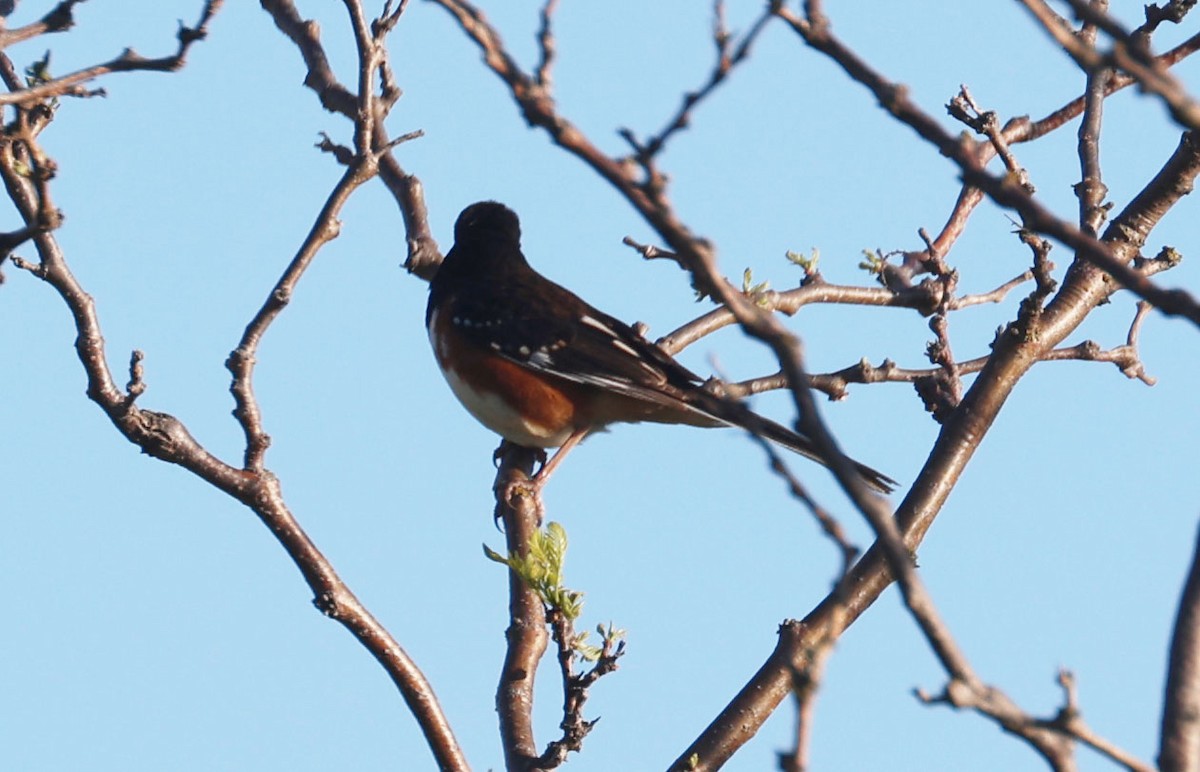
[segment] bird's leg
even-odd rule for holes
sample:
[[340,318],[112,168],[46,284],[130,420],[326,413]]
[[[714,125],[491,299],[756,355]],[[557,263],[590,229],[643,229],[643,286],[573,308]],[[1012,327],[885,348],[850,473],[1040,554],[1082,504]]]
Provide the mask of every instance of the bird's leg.
[[[582,429],[572,433],[547,462],[546,451],[539,448],[527,448],[522,445],[515,446],[534,455],[535,459],[541,462],[541,467],[533,477],[528,477],[518,468],[510,468],[508,473],[498,475],[494,488],[497,503],[496,516],[497,522],[503,514],[502,506],[517,508],[517,497],[525,496],[533,499],[533,504],[538,512],[538,522],[542,521],[541,491],[554,470],[570,451],[588,435],[588,430]],[[496,450],[494,457],[497,462],[509,449],[509,441],[504,440]]]
[[539,490],[545,485],[553,471],[572,449],[582,441],[589,434],[589,429],[579,429],[569,436],[549,460],[544,462],[539,470],[530,481]]
[[[541,466],[537,473],[530,477],[525,476],[518,469],[514,469],[502,479],[498,477],[495,486],[498,504],[515,507],[515,497],[526,496],[532,498],[537,509],[539,523],[542,518],[542,507],[540,493],[554,470],[570,451],[586,437],[589,431],[583,428],[570,435],[547,461],[545,451],[541,449],[516,446],[533,454]],[[499,463],[503,455],[509,451],[509,441],[504,440],[494,454],[494,461]],[[498,507],[495,518],[500,519],[501,512]]]
[[[541,468],[531,478],[521,479],[509,478],[503,485],[500,495],[500,501],[511,502],[514,496],[523,495],[537,497],[540,503],[540,492],[557,466],[575,446],[579,444],[590,432],[586,429],[581,429],[570,435],[547,461],[544,452],[539,449],[530,449],[542,455]],[[502,445],[497,454],[503,451]]]

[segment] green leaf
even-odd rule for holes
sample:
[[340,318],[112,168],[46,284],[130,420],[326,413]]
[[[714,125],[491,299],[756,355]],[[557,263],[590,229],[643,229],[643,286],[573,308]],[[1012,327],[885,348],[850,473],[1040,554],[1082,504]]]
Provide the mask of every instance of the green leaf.
[[769,281],[764,281],[757,284],[753,284],[753,278],[751,268],[745,268],[743,275],[742,293],[751,297],[769,289]]
[[485,555],[488,559],[501,564],[509,565],[509,559],[492,549],[488,545],[483,544],[483,550]]
[[583,608],[583,593],[566,588],[562,580],[568,541],[565,528],[557,522],[551,522],[531,537],[527,556],[512,555],[504,556],[484,545],[484,554],[488,559],[508,566],[539,598],[546,606],[559,611],[572,621],[579,617]]
[[788,261],[800,267],[807,273],[813,273],[816,269],[819,262],[820,256],[819,250],[814,247],[810,255],[789,250],[784,253]]
[[886,258],[877,251],[865,249],[861,251],[864,256],[864,261],[859,263],[858,267],[871,273],[872,274],[879,275],[883,273],[884,266],[886,265]]
[[27,86],[33,87],[52,80],[49,70],[51,52],[47,50],[43,58],[34,62],[26,67],[24,72],[26,77]]

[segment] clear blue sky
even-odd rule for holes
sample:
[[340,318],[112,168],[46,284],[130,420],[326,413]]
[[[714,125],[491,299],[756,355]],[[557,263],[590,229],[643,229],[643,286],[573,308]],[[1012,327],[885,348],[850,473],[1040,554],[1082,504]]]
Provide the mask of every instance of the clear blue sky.
[[[430,756],[394,687],[348,633],[316,612],[298,572],[251,513],[183,472],[137,453],[86,398],[68,313],[48,287],[6,264],[0,294],[0,423],[6,456],[0,468],[0,580],[9,601],[0,648],[0,768],[16,771],[432,769]],[[1158,386],[1127,380],[1111,365],[1054,362],[1037,367],[1018,388],[919,552],[922,576],[979,674],[1039,716],[1058,707],[1057,667],[1076,671],[1084,715],[1095,730],[1152,762],[1170,623],[1197,527],[1200,336],[1189,324],[1153,315],[1142,330],[1143,359]],[[430,677],[475,769],[500,768],[493,699],[505,628],[505,576],[479,549],[504,543],[490,521],[493,437],[460,409],[436,371],[421,323],[427,286],[405,273],[402,222],[381,184],[368,186],[344,210],[342,236],[324,250],[261,347],[255,385],[274,444],[266,457],[297,517],[354,590]],[[105,78],[106,99],[64,101],[43,142],[61,168],[53,190],[68,219],[58,235],[73,270],[97,302],[112,366],[122,382],[130,349],[146,352],[143,407],[173,413],[226,461],[241,457],[224,359],[305,234],[340,170],[312,147],[321,131],[348,143],[348,127],[304,89],[300,57],[255,3],[229,3],[183,72]],[[586,623],[611,622],[630,631],[623,668],[595,687],[586,713],[603,717],[571,770],[662,769],[702,730],[770,652],[780,620],[802,616],[829,590],[838,556],[740,433],[630,425],[589,440],[554,477],[545,505],[571,536],[567,582],[587,593]],[[917,228],[939,229],[958,189],[953,168],[877,109],[866,93],[780,26],[766,33],[752,61],[700,111],[663,158],[681,216],[718,245],[724,271],[790,287],[800,279],[783,252],[818,249],[829,281],[869,282],[857,267],[862,249],[918,249]],[[530,261],[602,308],[661,334],[700,313],[684,274],[664,262],[644,263],[620,239],[655,237],[607,185],[526,125],[473,47],[439,8],[413,2],[391,43],[403,98],[388,123],[393,134],[424,129],[397,157],[424,181],[434,233],[445,250],[457,211],[480,198],[503,200],[521,213]],[[981,718],[916,704],[911,689],[940,690],[944,676],[891,590],[841,639],[821,692],[812,761],[820,770],[1041,770],[1035,754]],[[1044,115],[1080,93],[1079,77],[1014,3],[827,3],[837,32],[937,116],[961,83],[1001,115]],[[655,132],[711,66],[709,5],[680,2],[564,3],[559,15],[558,104],[606,150],[620,150],[619,127]],[[915,477],[938,430],[908,385],[855,387],[848,401],[821,405],[847,451],[907,483]],[[171,52],[177,19],[195,20],[200,0],[78,6],[76,31],[9,49],[19,67],[52,48],[55,74],[113,56],[128,45],[149,56]],[[808,308],[795,319],[814,372],[888,357],[907,367],[925,366],[926,321],[909,310]],[[1127,91],[1108,102],[1103,163],[1112,198],[1121,208],[1172,151],[1179,134],[1153,100]],[[985,205],[951,255],[966,292],[986,291],[1028,267],[1005,212]],[[1075,125],[1018,152],[1047,204],[1072,217]],[[764,351],[732,329],[700,342],[683,356],[694,369],[750,377],[770,367]],[[1146,247],[1177,246],[1186,262],[1160,281],[1197,288],[1197,200],[1184,200]],[[956,356],[982,356],[995,329],[1013,316],[1020,290],[1003,305],[971,308],[950,319]],[[727,769],[765,770],[791,741],[793,711],[785,705]],[[488,10],[520,61],[532,64],[538,3],[518,2]],[[311,4],[340,77],[351,78],[351,43],[339,4]],[[871,537],[822,470],[798,461],[794,468],[864,547]],[[1081,333],[1107,347],[1123,342],[1133,304],[1123,296],[1095,313]],[[559,699],[554,669],[542,671],[539,741],[554,737]],[[732,3],[730,25],[743,29],[760,4]],[[786,421],[788,400],[772,394],[754,404]],[[49,4],[25,0],[11,26],[36,18]],[[1192,62],[1178,71],[1195,88],[1200,72]],[[1109,768],[1083,750],[1082,769]]]

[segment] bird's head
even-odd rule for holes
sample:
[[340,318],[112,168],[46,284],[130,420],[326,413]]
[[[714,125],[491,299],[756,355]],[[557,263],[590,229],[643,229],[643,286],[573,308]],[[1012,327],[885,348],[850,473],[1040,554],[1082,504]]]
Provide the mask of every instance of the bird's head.
[[469,206],[461,212],[454,226],[455,244],[480,243],[517,247],[520,242],[520,227],[518,215],[504,205],[494,201],[482,201]]

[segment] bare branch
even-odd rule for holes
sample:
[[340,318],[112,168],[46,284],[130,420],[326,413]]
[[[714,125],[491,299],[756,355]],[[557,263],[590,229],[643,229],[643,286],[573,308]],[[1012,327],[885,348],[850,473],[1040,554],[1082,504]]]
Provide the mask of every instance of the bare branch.
[[[832,34],[828,26],[800,18],[783,6],[777,11],[808,44],[836,61],[850,76],[870,89],[884,108],[959,165],[966,183],[981,189],[1000,205],[1015,209],[1021,214],[1025,227],[1048,235],[1075,249],[1079,256],[1110,274],[1124,285],[1169,315],[1183,315],[1200,327],[1200,304],[1183,289],[1166,290],[1150,282],[1130,267],[1127,260],[1117,259],[1110,246],[1057,218],[1013,181],[989,174],[973,150],[947,132],[909,99],[903,86],[891,82],[875,71]],[[1191,190],[1195,176],[1200,170],[1199,144],[1189,132],[1184,137],[1175,156],[1134,202],[1149,213],[1152,209],[1157,215],[1138,223],[1134,231],[1125,235],[1143,239],[1170,205]]]
[[[37,102],[63,96],[86,97],[103,95],[103,90],[91,90],[82,85],[110,73],[142,71],[159,72],[173,72],[183,68],[190,47],[207,36],[209,24],[225,0],[207,0],[202,10],[200,20],[193,29],[182,25],[177,33],[178,47],[174,54],[158,58],[145,58],[129,47],[114,59],[56,78],[48,78],[34,85],[5,94],[0,94],[0,105],[30,105]],[[72,3],[60,3],[59,9],[66,6],[68,15]]]
[[1147,39],[1163,21],[1169,21],[1175,24],[1181,23],[1184,18],[1197,5],[1197,0],[1168,0],[1162,6],[1152,3],[1144,7],[1146,22],[1132,33],[1131,37],[1143,40]]
[[[920,542],[953,485],[1017,381],[1044,351],[1054,347],[1110,289],[1108,277],[1081,272],[1071,277],[1069,300],[1048,308],[1036,339],[1011,335],[998,338],[993,355],[963,398],[962,406],[947,420],[930,456],[897,514],[906,542],[911,548]],[[1007,186],[983,172],[969,152],[909,102],[902,89],[883,79],[832,36],[815,0],[809,0],[807,19],[801,20],[784,7],[778,9],[809,44],[833,57],[857,80],[870,86],[886,109],[910,125],[963,168],[966,181],[984,188],[1003,205],[1019,204],[1023,217],[1045,224],[1046,213],[1015,185]],[[789,691],[787,673],[809,660],[804,650],[782,636],[774,654],[677,762],[678,767],[700,758],[708,768],[715,768],[754,733],[758,723],[747,718],[765,716]],[[1193,175],[1186,151],[1181,158],[1169,163],[1163,184],[1147,186],[1156,193],[1130,205],[1125,212],[1149,215],[1120,236],[1111,228],[1109,246],[1091,244],[1074,228],[1056,223],[1052,234],[1086,253],[1089,260],[1126,269],[1145,235],[1161,216],[1161,212],[1190,186]],[[829,634],[835,610],[844,607],[844,624],[851,624],[895,576],[897,549],[877,542],[856,565],[847,579],[856,589],[845,602],[830,596],[805,618],[803,640],[812,641]],[[1187,297],[1175,299],[1172,307],[1200,324],[1200,307]],[[1161,302],[1166,291],[1156,292],[1135,276],[1129,282]],[[784,368],[793,388],[797,379]]]
[[60,294],[73,316],[77,333],[76,348],[88,380],[88,396],[103,410],[123,436],[150,455],[183,467],[254,511],[290,555],[313,592],[316,607],[345,626],[383,666],[410,705],[442,769],[466,770],[466,764],[428,683],[406,653],[349,590],[297,522],[285,503],[279,481],[261,464],[265,441],[249,385],[249,369],[253,362],[254,346],[279,306],[285,304],[297,277],[327,233],[344,196],[363,180],[364,166],[375,155],[349,169],[342,185],[330,199],[309,240],[246,335],[250,344],[235,365],[235,398],[239,399],[247,435],[247,468],[237,468],[218,459],[193,438],[184,424],[171,414],[140,408],[135,401],[146,391],[141,352],[134,352],[129,363],[129,383],[124,391],[117,387],[107,362],[96,305],[74,278],[52,233],[61,218],[50,201],[49,186],[55,167],[38,146],[35,136],[54,114],[37,101],[69,92],[63,88],[106,72],[126,70],[175,70],[183,65],[190,45],[204,38],[209,21],[221,6],[220,0],[208,1],[196,28],[181,28],[177,55],[149,61],[129,52],[116,61],[22,90],[10,61],[0,53],[0,76],[12,92],[2,103],[18,105],[17,119],[0,154],[0,176],[28,228],[41,261],[30,271]]
[[535,81],[548,92],[553,88],[552,73],[556,51],[556,43],[552,27],[553,18],[558,6],[558,0],[546,0],[540,14],[540,25],[538,36],[540,59],[535,71]]
[[261,0],[261,6],[272,18],[278,29],[294,43],[303,59],[308,72],[304,84],[316,93],[325,109],[353,119],[356,103],[355,96],[339,82],[333,72],[320,41],[320,31],[316,22],[303,20],[291,0]]
[[1002,160],[1010,175],[1014,176],[1018,184],[1032,195],[1036,190],[1029,180],[1027,170],[1018,163],[1003,132],[997,115],[994,111],[982,109],[976,102],[967,87],[963,84],[958,95],[953,98],[947,107],[951,116],[967,125],[978,133],[987,137],[995,152]]
[[603,676],[615,671],[625,648],[625,642],[615,635],[605,635],[592,667],[582,673],[575,673],[575,662],[579,655],[576,643],[579,639],[572,622],[561,609],[550,609],[547,616],[556,647],[564,696],[563,718],[559,725],[563,732],[560,738],[550,742],[536,764],[538,770],[555,769],[566,761],[568,752],[581,750],[584,738],[589,734],[599,719],[585,720],[581,714],[591,686]]
[[737,44],[733,45],[733,37],[725,25],[724,0],[716,0],[714,7],[714,24],[713,35],[716,52],[716,61],[707,81],[698,90],[686,93],[675,113],[661,130],[644,142],[636,141],[631,130],[625,129],[620,132],[635,148],[635,161],[646,166],[659,154],[674,135],[690,125],[692,113],[705,100],[728,78],[735,68],[747,60],[758,38],[772,17],[769,4]]
[[[506,633],[507,647],[496,696],[496,704],[507,770],[534,770],[539,757],[533,726],[534,683],[539,662],[547,647],[546,616],[542,601],[514,570],[509,569],[509,626]],[[497,452],[500,464],[494,486],[496,494],[498,519],[503,521],[509,555],[526,556],[541,520],[540,494],[531,488],[524,495],[510,496],[509,492],[529,479],[538,456],[534,451],[504,442]]]
[[49,33],[65,32],[74,26],[73,8],[85,0],[62,0],[38,21],[12,30],[0,30],[0,51],[16,44]]
[[[1084,116],[1078,132],[1078,150],[1081,168],[1081,182],[1074,188],[1080,204],[1079,224],[1082,231],[1095,237],[1100,231],[1100,227],[1108,212],[1102,205],[1108,189],[1102,181],[1099,151],[1104,95],[1104,85],[1110,77],[1110,71],[1106,69],[1088,71],[1084,99]],[[1087,23],[1079,36],[1086,45],[1094,47],[1096,38],[1096,27]],[[1098,10],[1107,10],[1107,0],[1100,0],[1097,5]]]
[[1083,0],[1067,0],[1078,16],[1102,29],[1113,38],[1112,48],[1106,53],[1102,53],[1093,45],[1076,36],[1071,28],[1041,0],[1019,0],[1031,14],[1080,67],[1090,73],[1113,67],[1123,70],[1136,80],[1142,88],[1162,98],[1174,119],[1185,127],[1194,130],[1200,128],[1200,106],[1171,74],[1157,64],[1142,45],[1137,45],[1127,32],[1112,18]]
[[1156,379],[1145,372],[1143,364],[1140,359],[1137,347],[1137,335],[1143,320],[1152,306],[1143,301],[1138,304],[1138,309],[1130,329],[1126,345],[1104,351],[1093,341],[1088,340],[1071,347],[1056,349],[1043,356],[1044,361],[1078,360],[1084,361],[1109,362],[1115,364],[1127,378],[1139,380],[1149,386],[1155,385]]
[[1054,719],[1044,722],[1046,726],[1083,743],[1098,753],[1121,765],[1131,772],[1154,772],[1154,768],[1138,759],[1112,742],[1096,734],[1083,719],[1078,699],[1075,676],[1069,670],[1061,669],[1058,675],[1058,682],[1064,693],[1064,704]]
[[1200,538],[1198,538],[1188,575],[1180,599],[1171,643],[1168,670],[1166,678],[1158,764],[1162,772],[1194,772],[1200,768]]
[[861,550],[849,540],[843,527],[837,518],[812,497],[801,481],[793,474],[776,449],[770,442],[758,435],[752,435],[767,455],[771,470],[785,482],[791,495],[805,506],[812,514],[823,534],[833,542],[840,554],[842,565],[839,577],[846,575]]
[[[804,772],[809,769],[809,749],[814,732],[816,700],[827,663],[832,655],[836,639],[833,635],[816,642],[810,659],[803,668],[797,669],[793,674],[793,693],[797,706],[795,747],[789,752],[779,754],[778,761],[781,772]],[[848,589],[840,579],[838,592]]]
[[[1057,129],[1084,111],[1086,93],[1039,120],[1028,123],[1026,128],[1020,130],[1020,137],[1010,136],[1010,141],[1028,141],[1040,137]],[[1188,57],[1200,49],[1200,34],[1197,34],[1154,59],[1156,67],[1168,68]],[[1121,73],[1115,73],[1110,70],[1110,75],[1103,87],[1104,96],[1106,97],[1137,83],[1136,77]]]
[[[336,145],[327,137],[317,146],[334,154],[347,169],[329,196],[304,242],[256,315],[247,326],[238,345],[228,358],[227,366],[233,376],[231,391],[235,400],[234,413],[246,436],[245,469],[261,472],[265,453],[270,444],[252,388],[252,378],[256,352],[266,330],[289,302],[298,282],[321,248],[339,234],[338,213],[355,190],[378,173],[375,131],[386,114],[386,107],[378,108],[371,78],[386,57],[377,35],[384,35],[392,27],[383,21],[369,26],[358,1],[346,0],[358,53],[358,77],[354,108],[346,115],[354,120],[355,151]],[[301,22],[293,4],[287,0],[272,2],[266,0],[263,5],[276,21],[277,26],[296,43],[309,67],[309,83],[319,79],[324,85],[317,91],[321,94],[350,94],[334,81],[313,23]]]
[[16,249],[21,245],[33,238],[35,234],[39,232],[40,228],[28,226],[23,226],[11,232],[0,233],[0,264]]
[[[246,330],[226,363],[233,377],[234,413],[246,436],[244,464],[247,476],[259,483],[277,483],[263,462],[269,439],[251,386],[257,347],[269,326],[288,303],[298,283],[321,247],[339,233],[338,213],[354,190],[387,168],[386,176],[394,183],[405,176],[389,153],[393,146],[381,124],[398,96],[390,79],[383,39],[395,25],[406,3],[402,2],[394,12],[388,2],[379,18],[369,23],[359,0],[344,0],[358,51],[357,83],[353,93],[336,81],[321,46],[316,23],[301,20],[291,0],[262,0],[262,6],[273,18],[278,28],[296,44],[309,70],[306,81],[327,108],[354,120],[354,149],[330,147],[347,168],[323,206],[301,247]],[[281,495],[269,518],[260,507],[256,510],[290,553],[315,591],[317,607],[340,622],[375,656],[400,690],[421,728],[440,769],[464,770],[469,767],[430,686],[414,662],[350,592],[284,508]],[[373,75],[381,73],[381,95],[374,91]],[[419,198],[419,183],[413,181],[406,188]]]
[[[509,89],[530,125],[545,129],[553,141],[583,161],[614,186],[660,235],[678,263],[691,272],[697,289],[724,304],[747,332],[770,346],[791,389],[805,430],[833,462],[834,472],[876,528],[878,542],[855,565],[845,582],[854,589],[843,598],[830,595],[802,622],[783,627],[775,652],[746,686],[673,765],[682,769],[716,769],[753,734],[770,713],[792,690],[792,675],[811,663],[813,643],[841,634],[897,575],[911,606],[925,608],[919,585],[905,575],[908,552],[920,542],[968,460],[1022,374],[1064,338],[1094,306],[1108,297],[1117,285],[1099,271],[1079,269],[1056,298],[1031,320],[1039,326],[1039,336],[1019,335],[1023,330],[1014,324],[997,340],[995,351],[946,423],[933,452],[894,520],[884,504],[866,498],[821,426],[808,388],[797,339],[717,272],[713,246],[689,230],[679,219],[666,197],[666,177],[651,166],[608,157],[578,131],[510,57],[499,37],[473,5],[461,0],[434,0],[450,12],[483,53],[485,62]],[[1110,228],[1103,243],[1054,218],[1017,185],[987,173],[972,141],[960,142],[910,103],[902,88],[882,78],[832,36],[816,0],[808,0],[804,20],[779,3],[770,9],[790,22],[808,44],[834,58],[854,78],[868,85],[883,105],[961,167],[965,184],[980,187],[1002,205],[1018,209],[1027,228],[1042,231],[1071,246],[1081,257],[1076,266],[1090,260],[1169,313],[1186,314],[1200,325],[1200,307],[1186,293],[1170,292],[1149,283],[1131,263],[1164,210],[1181,196],[1194,177],[1185,151],[1146,196],[1127,207],[1121,233]],[[952,640],[939,638],[936,646],[945,660],[956,661]],[[1050,748],[1054,737],[1038,741]]]
[[264,455],[270,444],[270,438],[263,428],[261,412],[253,392],[252,379],[258,346],[270,325],[288,304],[299,280],[315,258],[321,247],[336,237],[340,229],[337,214],[355,190],[371,177],[360,164],[348,168],[325,203],[303,244],[268,296],[264,304],[247,326],[237,346],[231,353],[226,364],[233,377],[231,389],[235,402],[234,416],[242,427],[246,440],[244,468],[252,472],[261,472],[264,467]]
[[[1003,140],[1008,143],[1028,142],[1046,135],[1060,128],[1085,110],[1086,95],[1075,99],[1041,119],[1034,121],[1023,118],[1013,119],[1006,124],[1002,132]],[[934,241],[938,248],[946,252],[962,233],[971,213],[984,197],[982,190],[967,184],[961,192],[945,225]],[[1200,50],[1200,33],[1155,59],[1157,66],[1169,67]],[[1107,97],[1137,82],[1132,76],[1110,72],[1103,86],[1103,95]],[[974,149],[979,165],[985,165],[995,154],[994,143],[984,143]]]
[[[377,154],[378,174],[399,205],[406,232],[407,258],[404,265],[409,272],[426,279],[431,278],[442,258],[436,241],[430,231],[421,182],[417,177],[406,172],[390,150],[396,143],[388,139],[383,119],[399,97],[382,44],[382,39],[395,25],[408,2],[402,0],[394,10],[386,6],[379,20],[372,27],[382,58],[377,60],[382,82],[381,93],[376,99],[377,108],[372,116],[373,126],[370,132],[373,152]],[[296,45],[307,69],[305,85],[316,93],[324,109],[354,120],[361,99],[340,83],[334,74],[321,42],[318,25],[314,21],[302,19],[291,0],[260,0],[262,6],[283,34]],[[417,135],[414,131],[401,138]]]

